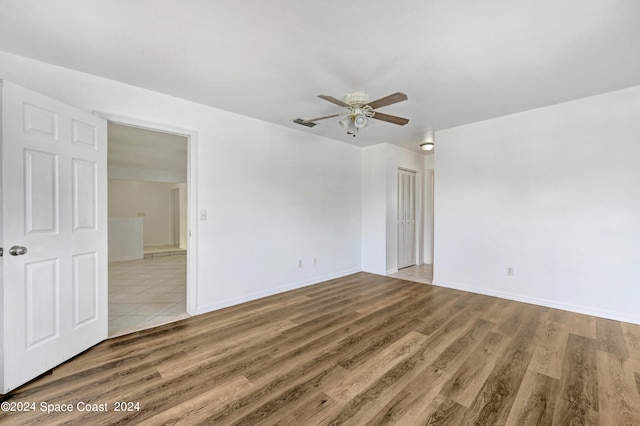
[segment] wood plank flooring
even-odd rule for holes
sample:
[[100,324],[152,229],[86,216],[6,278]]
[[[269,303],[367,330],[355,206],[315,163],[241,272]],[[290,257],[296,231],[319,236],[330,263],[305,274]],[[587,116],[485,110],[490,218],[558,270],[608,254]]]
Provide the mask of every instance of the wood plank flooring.
[[[3,402],[29,411],[0,411],[0,424],[107,424],[334,425],[341,424],[364,425],[392,424],[407,425],[640,425],[640,326],[365,273],[360,273],[105,341],[41,377],[1,398]],[[53,410],[72,407],[67,411],[46,413],[47,403]],[[81,411],[87,406],[99,411]]]

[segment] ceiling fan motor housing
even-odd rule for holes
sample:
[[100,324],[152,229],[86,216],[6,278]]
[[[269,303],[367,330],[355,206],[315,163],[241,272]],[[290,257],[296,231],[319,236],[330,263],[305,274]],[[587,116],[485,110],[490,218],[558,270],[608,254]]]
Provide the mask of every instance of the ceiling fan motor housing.
[[363,91],[355,91],[357,92],[349,93],[343,97],[344,102],[354,107],[359,106],[363,106],[370,102],[371,98],[369,94]]

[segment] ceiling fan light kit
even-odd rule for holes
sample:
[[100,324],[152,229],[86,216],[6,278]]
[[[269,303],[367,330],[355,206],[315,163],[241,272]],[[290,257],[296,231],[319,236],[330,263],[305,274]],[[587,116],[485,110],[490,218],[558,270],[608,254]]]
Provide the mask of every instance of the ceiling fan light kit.
[[300,120],[301,122],[294,120],[297,124],[312,123],[324,119],[342,116],[345,117],[339,121],[340,126],[346,129],[348,135],[355,137],[359,129],[366,128],[369,124],[369,119],[372,118],[398,125],[405,125],[410,121],[404,118],[376,112],[375,109],[403,101],[408,99],[405,94],[398,92],[371,102],[369,94],[363,91],[357,91],[345,95],[342,100],[326,95],[317,95],[322,99],[340,106],[347,109],[340,113],[308,120]]
[[358,130],[358,129],[355,125],[354,120],[350,117],[345,117],[345,118],[339,121],[340,126],[346,130],[348,135],[353,135],[351,136],[355,137]]
[[357,113],[353,116],[353,120],[354,124],[358,129],[366,127],[368,123],[367,117],[362,113]]

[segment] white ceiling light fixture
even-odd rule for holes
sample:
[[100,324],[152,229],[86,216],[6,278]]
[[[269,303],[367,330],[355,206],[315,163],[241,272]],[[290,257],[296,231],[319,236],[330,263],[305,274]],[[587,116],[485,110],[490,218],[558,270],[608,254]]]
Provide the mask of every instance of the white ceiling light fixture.
[[420,148],[424,151],[429,151],[433,150],[434,146],[434,132],[430,130],[426,134],[424,142],[420,145]]
[[370,96],[367,92],[359,91],[348,94],[344,98],[344,102],[348,105],[347,110],[343,114],[347,116],[340,121],[340,125],[347,130],[347,134],[355,137],[358,131],[369,126],[369,118],[373,117],[375,113],[371,107],[367,105],[370,101]]
[[358,129],[365,128],[368,124],[368,115],[365,115],[362,111],[358,111],[353,117],[353,120],[354,124]]
[[358,129],[355,124],[353,118],[350,116],[346,116],[346,117],[339,121],[340,126],[345,129],[346,129],[348,135],[356,136]]
[[420,145],[420,148],[424,151],[429,151],[433,150],[434,147],[434,143],[432,142],[425,142]]
[[363,129],[369,126],[369,118],[373,117],[375,113],[370,106],[361,104],[361,102],[369,102],[369,95],[363,92],[357,92],[351,95],[358,95],[357,100],[348,100],[351,102],[347,110],[341,114],[346,116],[339,122],[342,127],[347,130],[347,134],[355,137],[359,129]]

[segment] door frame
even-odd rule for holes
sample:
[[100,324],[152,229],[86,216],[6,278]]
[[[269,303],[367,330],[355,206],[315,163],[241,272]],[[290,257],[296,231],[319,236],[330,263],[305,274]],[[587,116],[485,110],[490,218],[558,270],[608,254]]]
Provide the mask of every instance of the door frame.
[[435,178],[435,174],[433,169],[428,170],[430,178],[429,186],[428,199],[429,223],[428,221],[429,244],[429,250],[430,264],[434,266],[434,259],[435,255],[434,250],[435,249],[434,242],[434,227],[435,223],[434,214],[435,209],[434,206]]
[[187,159],[187,231],[186,298],[186,308],[188,315],[197,315],[197,256],[197,219],[197,149],[198,133],[193,130],[137,119],[132,117],[122,116],[94,110],[94,114],[103,118],[112,123],[163,133],[178,135],[187,138]]
[[175,246],[179,246],[180,244],[181,229],[180,228],[180,188],[170,188],[171,208],[171,243]]

